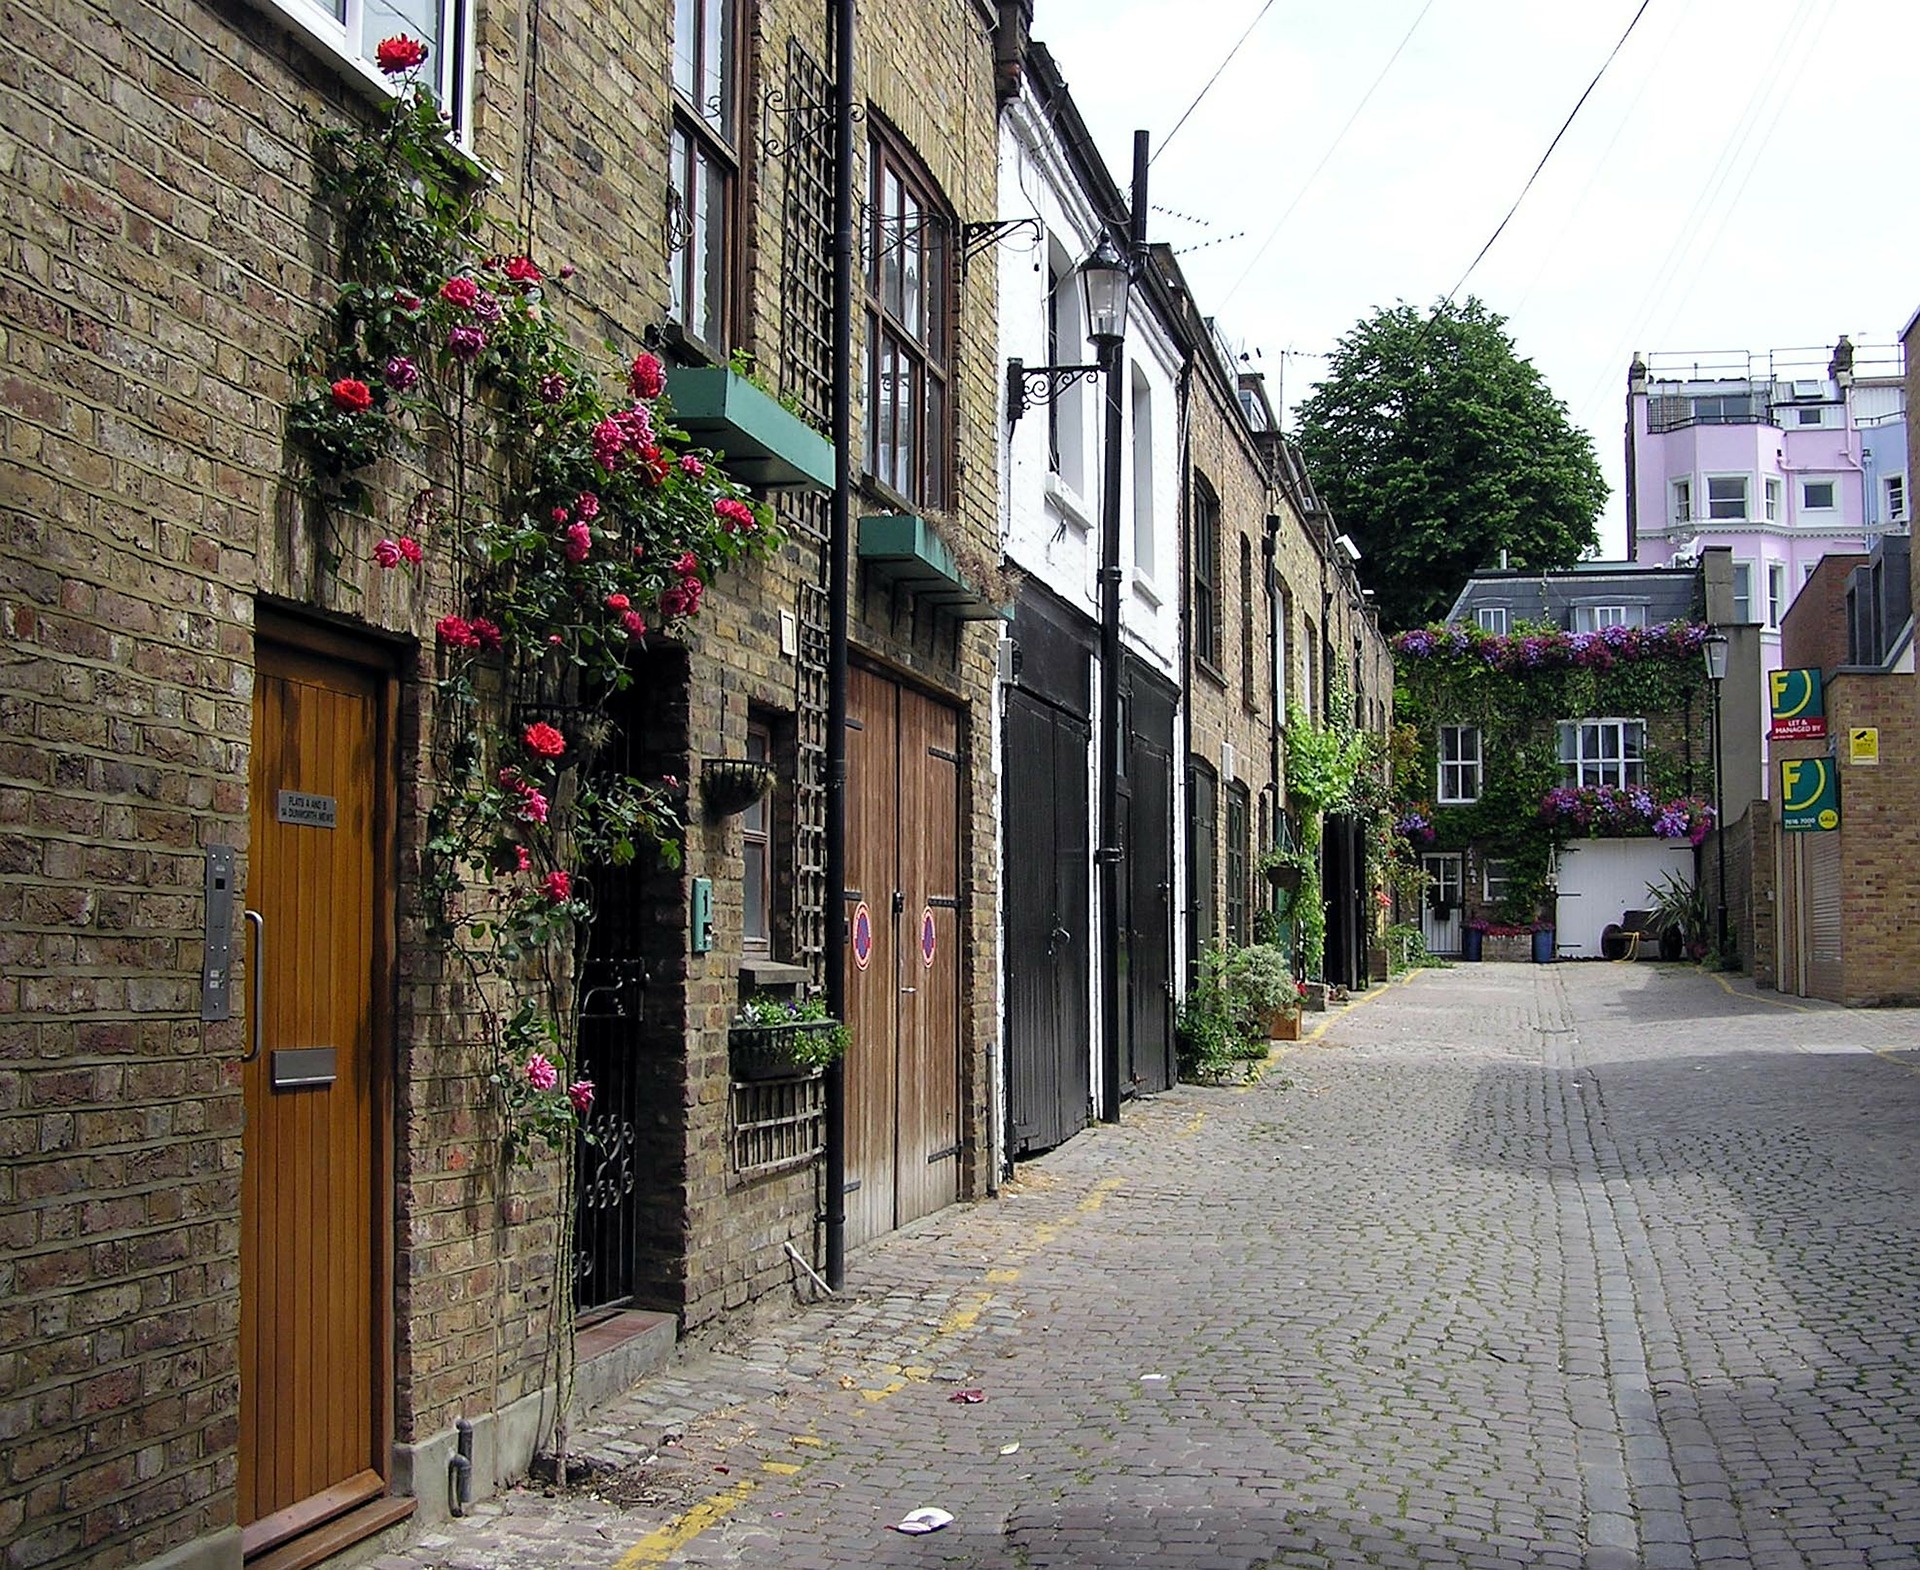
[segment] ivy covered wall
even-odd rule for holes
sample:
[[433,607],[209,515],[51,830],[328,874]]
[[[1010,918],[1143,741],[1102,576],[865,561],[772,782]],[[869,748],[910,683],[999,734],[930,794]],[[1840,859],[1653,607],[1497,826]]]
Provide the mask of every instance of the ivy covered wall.
[[[1499,923],[1527,924],[1550,914],[1553,849],[1573,838],[1627,832],[1696,839],[1704,830],[1713,793],[1709,725],[1711,701],[1700,649],[1706,629],[1695,622],[1646,629],[1611,628],[1590,635],[1538,629],[1499,637],[1456,626],[1421,629],[1397,636],[1395,790],[1403,824],[1413,820],[1412,848],[1471,852],[1474,867],[1491,857],[1507,861],[1507,896],[1494,908],[1471,896],[1479,880],[1469,883],[1468,913]],[[1563,785],[1558,723],[1600,717],[1646,721],[1644,783],[1632,803],[1560,802],[1558,812],[1547,806],[1549,794]],[[1439,731],[1445,725],[1479,727],[1481,780],[1479,800],[1463,805],[1439,805]]]

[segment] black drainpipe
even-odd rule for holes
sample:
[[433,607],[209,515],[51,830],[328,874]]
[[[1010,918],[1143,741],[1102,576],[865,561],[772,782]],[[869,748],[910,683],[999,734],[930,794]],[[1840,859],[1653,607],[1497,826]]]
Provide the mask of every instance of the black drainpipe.
[[[1102,1057],[1101,1118],[1118,1123],[1122,1103],[1120,1032],[1122,1005],[1119,967],[1121,882],[1126,870],[1125,848],[1118,842],[1119,772],[1126,740],[1121,714],[1120,559],[1120,499],[1127,390],[1124,340],[1107,346],[1104,466],[1100,573],[1101,721],[1104,731],[1099,803],[1102,922],[1105,940],[1101,951]],[[1137,130],[1134,137],[1130,227],[1126,245],[1130,291],[1141,283],[1145,233],[1148,134]]]
[[[854,74],[855,0],[832,0],[830,19],[834,34],[833,350],[832,423],[836,457],[828,539],[829,663],[826,753],[825,889],[827,901],[824,962],[829,1013],[845,1019],[846,729],[848,694],[848,616],[852,443]],[[837,1060],[825,1073],[825,1259],[828,1287],[839,1291],[845,1279],[846,1184],[845,1065]]]

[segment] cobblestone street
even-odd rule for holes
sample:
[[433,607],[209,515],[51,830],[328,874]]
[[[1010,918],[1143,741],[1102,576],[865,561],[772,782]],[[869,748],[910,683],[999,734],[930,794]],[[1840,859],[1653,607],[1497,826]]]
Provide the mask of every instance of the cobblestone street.
[[[1911,1566],[1920,1563],[1920,1238],[1920,1014],[1803,1007],[1670,966],[1485,966],[1422,973],[1336,1014],[1250,1088],[1180,1089],[1026,1167],[1001,1201],[953,1211],[856,1256],[846,1301],[810,1309],[747,1344],[687,1353],[601,1414],[579,1448],[626,1471],[564,1498],[522,1489],[377,1561],[381,1567],[883,1566],[1437,1567]],[[950,1528],[917,1538],[885,1529],[922,1505],[953,1512]]]

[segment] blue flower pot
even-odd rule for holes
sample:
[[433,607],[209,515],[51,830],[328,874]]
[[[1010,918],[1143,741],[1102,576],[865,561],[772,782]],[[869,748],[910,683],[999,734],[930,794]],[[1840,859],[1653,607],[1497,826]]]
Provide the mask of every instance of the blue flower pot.
[[1549,927],[1533,931],[1532,937],[1532,961],[1537,964],[1553,963],[1555,956],[1555,929]]

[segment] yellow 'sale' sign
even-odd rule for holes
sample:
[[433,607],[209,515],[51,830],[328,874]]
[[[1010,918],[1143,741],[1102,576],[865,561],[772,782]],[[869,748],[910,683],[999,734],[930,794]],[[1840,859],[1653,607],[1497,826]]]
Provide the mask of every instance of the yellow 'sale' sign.
[[1791,831],[1822,831],[1838,829],[1841,820],[1837,771],[1831,759],[1782,759],[1779,765],[1783,830]]

